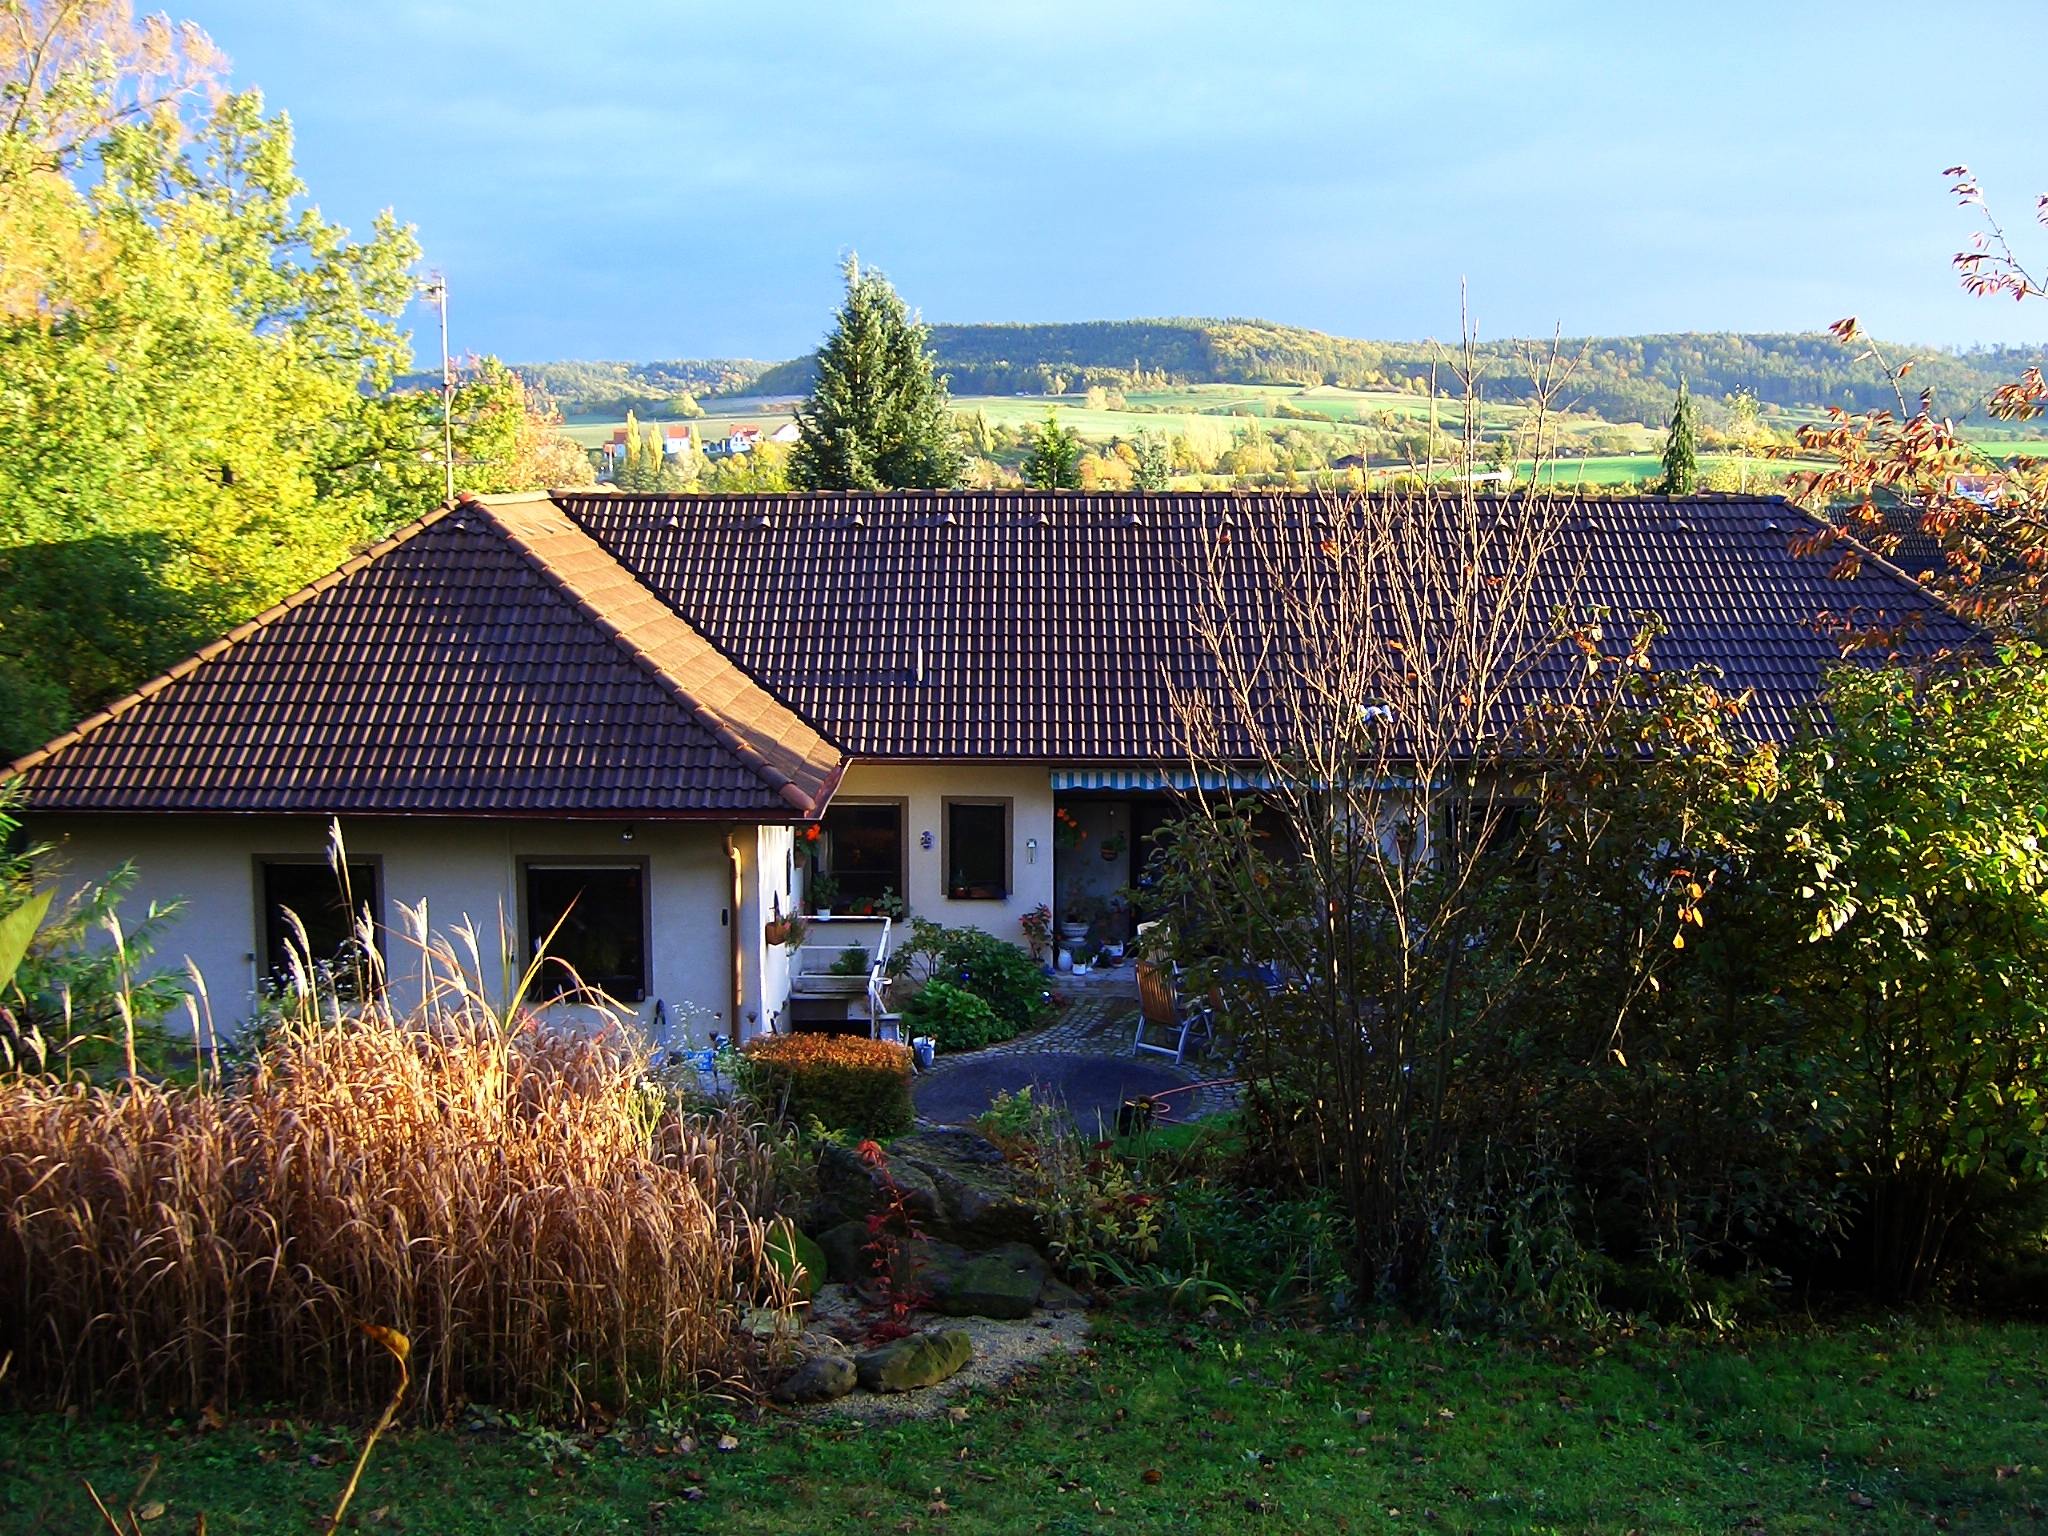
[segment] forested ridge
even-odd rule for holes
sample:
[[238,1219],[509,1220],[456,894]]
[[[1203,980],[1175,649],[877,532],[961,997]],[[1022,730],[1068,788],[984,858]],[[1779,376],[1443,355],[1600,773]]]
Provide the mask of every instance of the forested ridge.
[[[1359,388],[1419,388],[1449,360],[1446,350],[1429,342],[1357,340],[1258,320],[1184,318],[1047,324],[932,325],[931,348],[958,395],[1059,392],[1092,384],[1197,383],[1331,385]],[[1681,378],[1709,405],[1742,389],[1787,411],[1810,411],[1836,404],[1858,412],[1896,404],[1881,373],[1825,332],[1792,334],[1705,332],[1566,340],[1565,353],[1586,352],[1565,395],[1574,408],[1611,420],[1662,423]],[[1983,348],[1964,351],[1898,346],[1886,350],[1896,360],[1912,360],[1914,386],[1933,389],[1941,409],[1975,419],[1996,385],[2048,360],[2048,348]],[[1483,342],[1477,350],[1490,366],[1487,393],[1509,400],[1528,390],[1522,342]],[[809,387],[812,364],[808,356],[769,368],[745,384],[748,393],[795,394]]]

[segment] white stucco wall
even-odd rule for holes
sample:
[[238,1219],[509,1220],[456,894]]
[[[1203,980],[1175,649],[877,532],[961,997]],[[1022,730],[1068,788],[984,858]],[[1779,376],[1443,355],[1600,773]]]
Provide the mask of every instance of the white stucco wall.
[[[619,822],[345,818],[342,831],[350,860],[376,859],[381,865],[385,925],[401,928],[398,906],[426,901],[430,926],[446,933],[465,920],[474,926],[485,967],[485,985],[495,991],[503,984],[501,933],[518,945],[521,859],[565,857],[645,860],[648,872],[650,992],[638,1010],[644,1024],[652,1021],[657,1001],[666,1004],[670,1044],[702,1045],[711,1030],[732,1031],[733,954],[730,922],[747,918],[731,909],[735,877],[726,839],[732,833],[744,857],[753,850],[757,829],[712,823],[638,822],[628,842]],[[328,824],[323,818],[35,817],[28,831],[51,845],[66,881],[96,878],[126,860],[135,863],[138,877],[130,905],[138,915],[149,902],[182,899],[185,907],[158,947],[157,965],[181,969],[189,956],[206,979],[216,1026],[227,1032],[249,1016],[261,940],[257,864],[263,857],[318,858],[324,855]],[[419,970],[403,940],[386,944],[386,957],[396,983]],[[759,948],[760,924],[740,929]]]
[[742,984],[741,1016],[736,1038],[742,1040],[775,1028],[789,996],[790,953],[785,946],[766,942],[765,925],[779,913],[785,917],[800,908],[792,852],[794,832],[784,825],[740,829],[734,837],[741,859],[742,908],[740,917]]
[[[904,895],[910,913],[949,926],[976,926],[1014,943],[1023,942],[1018,920],[1036,905],[1053,903],[1053,797],[1048,769],[1044,766],[914,765],[860,763],[849,768],[833,805],[876,799],[906,802],[905,834],[908,887]],[[944,802],[948,797],[1011,800],[1011,892],[1005,900],[951,900],[943,891]],[[922,846],[928,831],[931,847]]]

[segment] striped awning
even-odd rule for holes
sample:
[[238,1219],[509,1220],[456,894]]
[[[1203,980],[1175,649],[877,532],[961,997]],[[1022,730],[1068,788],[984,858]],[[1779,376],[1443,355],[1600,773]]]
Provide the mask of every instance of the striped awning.
[[1226,773],[1210,770],[1195,771],[1187,768],[1125,767],[1053,769],[1049,777],[1053,791],[1092,791],[1133,792],[1188,791],[1198,787],[1208,791],[1241,791],[1273,789],[1276,783],[1269,775],[1252,773]]

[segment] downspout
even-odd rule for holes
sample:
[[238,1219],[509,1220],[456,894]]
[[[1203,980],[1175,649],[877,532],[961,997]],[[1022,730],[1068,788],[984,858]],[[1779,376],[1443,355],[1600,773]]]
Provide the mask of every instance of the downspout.
[[731,887],[728,920],[730,961],[729,1038],[736,1047],[742,1036],[743,953],[740,935],[744,885],[742,857],[734,833],[729,831],[724,842],[731,870]]

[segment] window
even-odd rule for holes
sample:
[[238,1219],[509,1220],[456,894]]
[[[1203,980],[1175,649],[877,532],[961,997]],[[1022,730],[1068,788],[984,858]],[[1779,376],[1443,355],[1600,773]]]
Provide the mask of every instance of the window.
[[343,958],[357,941],[356,922],[366,909],[374,922],[382,911],[377,865],[373,862],[349,862],[345,868],[347,890],[325,859],[262,861],[258,871],[261,910],[262,956],[265,977],[278,984],[287,984],[292,973],[290,954],[299,941],[287,913],[294,914],[305,930],[306,948],[314,964],[329,964]]
[[877,902],[889,893],[905,894],[903,825],[904,815],[901,803],[834,804],[826,812],[822,821],[828,846],[826,869],[837,886],[840,910],[855,911],[864,903]]
[[624,1002],[639,1003],[648,994],[646,872],[644,863],[581,864],[537,862],[526,865],[524,908],[528,956],[546,944],[548,959],[537,980],[538,995],[551,998],[573,989],[577,982]]
[[945,893],[952,900],[1003,900],[1010,891],[1011,802],[1007,800],[970,800],[948,799],[945,803]]

